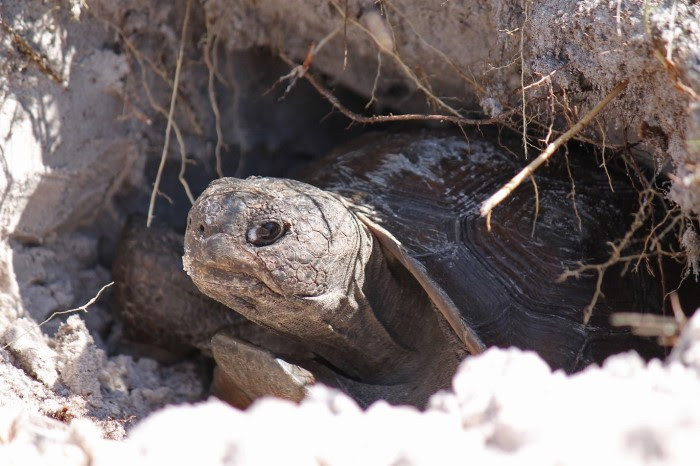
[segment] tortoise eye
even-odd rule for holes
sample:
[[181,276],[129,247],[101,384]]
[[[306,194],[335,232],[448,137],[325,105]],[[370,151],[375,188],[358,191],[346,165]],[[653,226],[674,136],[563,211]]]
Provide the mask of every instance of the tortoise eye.
[[260,224],[251,226],[247,231],[246,238],[249,243],[255,246],[265,246],[273,244],[276,241],[284,234],[285,230],[283,226],[276,221],[266,221]]

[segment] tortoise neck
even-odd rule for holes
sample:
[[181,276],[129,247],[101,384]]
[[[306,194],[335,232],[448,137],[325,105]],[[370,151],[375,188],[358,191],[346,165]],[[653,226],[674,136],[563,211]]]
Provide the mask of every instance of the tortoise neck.
[[321,323],[303,340],[313,344],[316,354],[345,375],[366,383],[392,385],[415,376],[417,370],[430,361],[432,351],[444,338],[436,315],[428,298],[409,273],[384,254],[378,240],[361,224],[362,231],[355,272],[346,292],[338,294],[335,304],[324,300]]

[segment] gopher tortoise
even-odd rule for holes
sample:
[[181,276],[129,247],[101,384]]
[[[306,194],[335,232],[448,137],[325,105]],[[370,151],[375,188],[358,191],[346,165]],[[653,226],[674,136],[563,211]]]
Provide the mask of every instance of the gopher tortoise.
[[518,188],[493,213],[489,232],[478,206],[524,166],[513,145],[489,143],[481,138],[420,133],[367,136],[313,167],[301,181],[254,177],[245,179],[223,178],[213,181],[190,209],[184,247],[183,266],[199,290],[259,325],[256,337],[219,331],[212,341],[221,391],[243,392],[250,400],[268,393],[297,400],[315,380],[343,389],[364,405],[378,399],[423,406],[431,394],[447,385],[461,360],[493,346],[534,350],[553,368],[573,372],[614,353],[634,349],[648,357],[660,354],[656,343],[609,324],[610,314],[617,311],[658,312],[662,301],[661,289],[647,273],[611,270],[603,276],[602,293],[587,324],[582,317],[596,287],[597,274],[591,272],[560,283],[563,270],[588,262],[605,262],[609,253],[606,242],[621,238],[629,227],[638,197],[622,174],[610,176],[595,166],[593,154],[570,155],[570,165],[555,162],[536,173],[537,197],[531,185]]

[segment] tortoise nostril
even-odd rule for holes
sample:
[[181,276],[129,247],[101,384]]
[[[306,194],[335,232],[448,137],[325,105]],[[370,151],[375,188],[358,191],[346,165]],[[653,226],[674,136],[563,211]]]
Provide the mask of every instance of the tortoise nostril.
[[205,232],[205,228],[203,224],[200,224],[199,226],[199,230],[202,234],[203,233]]

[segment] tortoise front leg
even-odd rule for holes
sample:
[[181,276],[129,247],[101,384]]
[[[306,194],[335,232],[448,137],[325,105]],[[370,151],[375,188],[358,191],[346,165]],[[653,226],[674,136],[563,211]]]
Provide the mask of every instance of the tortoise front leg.
[[217,397],[236,407],[243,409],[250,405],[256,399],[265,396],[272,396],[298,402],[304,398],[307,392],[307,387],[315,383],[315,377],[309,371],[274,356],[271,352],[235,337],[223,329],[212,338],[211,345],[214,358],[217,364],[214,375],[212,390]]

